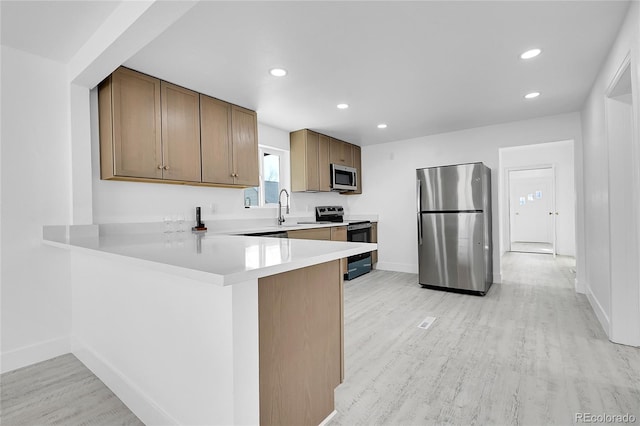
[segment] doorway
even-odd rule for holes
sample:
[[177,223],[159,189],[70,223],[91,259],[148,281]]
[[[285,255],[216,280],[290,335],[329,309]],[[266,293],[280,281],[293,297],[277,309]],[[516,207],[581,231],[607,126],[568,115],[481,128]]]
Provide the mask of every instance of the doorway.
[[634,188],[638,187],[640,179],[638,172],[639,162],[638,141],[634,139],[634,129],[638,125],[634,102],[630,58],[627,57],[608,88],[605,104],[607,131],[609,178],[609,209],[610,251],[609,255],[610,271],[610,298],[609,337],[611,341],[634,346],[640,346],[640,271],[638,265],[640,224],[638,218],[640,207],[640,196]]
[[556,251],[555,244],[555,172],[553,166],[530,169],[512,169],[508,171],[509,205],[509,231],[510,238],[509,251],[550,254],[555,255]]

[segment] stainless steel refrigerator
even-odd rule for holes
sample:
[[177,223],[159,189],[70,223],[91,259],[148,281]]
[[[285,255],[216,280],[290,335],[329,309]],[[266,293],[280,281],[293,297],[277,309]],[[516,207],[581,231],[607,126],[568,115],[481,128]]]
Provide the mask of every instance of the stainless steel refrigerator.
[[485,295],[493,281],[491,214],[491,170],[482,163],[466,164],[417,169],[417,212],[419,267],[419,283],[424,286],[466,290]]

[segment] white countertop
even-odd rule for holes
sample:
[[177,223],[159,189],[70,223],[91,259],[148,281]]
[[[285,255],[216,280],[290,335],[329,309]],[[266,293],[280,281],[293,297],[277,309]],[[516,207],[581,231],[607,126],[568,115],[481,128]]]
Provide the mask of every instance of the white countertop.
[[[378,244],[275,238],[255,237],[209,233],[176,232],[170,233],[130,233],[101,235],[98,225],[80,226],[44,226],[43,243],[53,246],[112,258],[220,285],[226,285],[276,274],[325,262],[376,250]],[[287,227],[276,227],[242,230],[243,233],[312,228],[319,225],[302,225]]]

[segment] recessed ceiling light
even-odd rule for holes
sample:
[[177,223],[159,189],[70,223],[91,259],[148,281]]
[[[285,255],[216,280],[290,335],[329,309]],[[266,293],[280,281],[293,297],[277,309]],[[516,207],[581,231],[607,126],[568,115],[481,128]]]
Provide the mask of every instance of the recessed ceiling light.
[[378,124],[377,127],[377,128],[382,129],[383,129],[387,128],[387,124],[381,123],[382,124]]
[[272,76],[281,77],[287,75],[287,71],[285,69],[279,68],[274,68],[269,71]]
[[345,103],[340,103],[342,104],[338,104],[337,107],[339,109],[345,109],[349,108],[349,105]]
[[527,51],[521,54],[520,57],[522,59],[529,59],[533,58],[537,56],[541,53],[541,49],[536,48]]
[[541,94],[538,92],[533,92],[526,94],[524,97],[527,99],[532,99],[537,97]]

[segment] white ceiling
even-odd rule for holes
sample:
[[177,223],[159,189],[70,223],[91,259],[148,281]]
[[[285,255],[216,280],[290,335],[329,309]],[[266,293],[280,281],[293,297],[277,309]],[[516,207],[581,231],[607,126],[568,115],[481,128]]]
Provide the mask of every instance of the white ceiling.
[[116,8],[120,1],[13,1],[1,0],[1,26],[0,39],[2,44],[60,62],[67,63],[98,27]]
[[[125,62],[126,66],[257,111],[260,122],[289,131],[307,127],[361,145],[378,143],[579,110],[619,29],[630,2],[626,1],[474,1],[370,1],[200,2],[151,43]],[[38,7],[6,7],[2,1],[2,43],[66,62],[99,23],[112,11],[117,2],[48,2],[43,11]],[[524,62],[518,54],[534,46],[544,50],[538,58]],[[269,76],[268,69],[278,66],[286,68],[290,74],[282,79]],[[533,90],[543,93],[538,99],[525,101],[523,95]],[[346,110],[338,110],[335,105],[344,101],[352,106]],[[382,121],[389,125],[382,131],[375,126]]]

